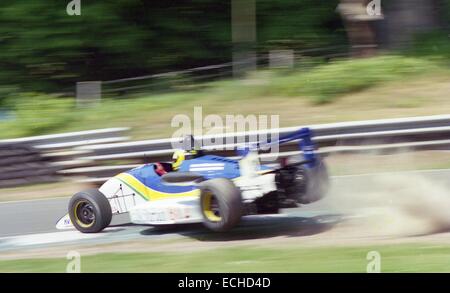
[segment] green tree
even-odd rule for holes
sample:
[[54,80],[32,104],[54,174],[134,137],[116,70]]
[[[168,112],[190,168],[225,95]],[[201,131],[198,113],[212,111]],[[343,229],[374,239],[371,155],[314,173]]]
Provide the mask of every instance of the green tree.
[[[81,1],[81,16],[67,16],[66,9],[67,1],[56,0],[52,1],[2,0],[0,5],[0,86],[15,85],[22,91],[68,92],[73,91],[75,82],[85,80],[107,80],[161,72],[210,64],[230,61],[232,52],[230,16],[231,2],[211,0],[164,0],[154,1],[132,0],[98,1]],[[272,0],[258,0],[257,4],[258,40],[260,50],[264,51],[274,46],[279,46],[280,40],[290,40],[294,48],[308,48],[331,44],[337,44],[345,40],[335,9],[337,1],[293,0],[276,1]]]

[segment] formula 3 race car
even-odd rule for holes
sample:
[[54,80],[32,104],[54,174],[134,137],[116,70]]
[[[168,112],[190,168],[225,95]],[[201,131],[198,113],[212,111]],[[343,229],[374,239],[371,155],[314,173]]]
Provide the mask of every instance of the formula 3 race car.
[[[243,216],[259,214],[277,214],[281,208],[292,208],[317,201],[326,195],[330,183],[325,164],[315,150],[310,129],[304,128],[292,134],[264,144],[259,143],[240,149],[241,159],[237,160],[213,155],[205,155],[202,151],[186,150],[176,154],[174,163],[150,163],[119,174],[105,182],[99,189],[91,189],[79,192],[71,198],[68,208],[68,214],[57,222],[57,229],[75,228],[84,233],[97,233],[110,225],[112,216],[116,214],[129,213],[130,221],[135,224],[150,225],[162,225],[192,223],[202,223],[212,231],[223,232],[234,228]],[[283,159],[279,167],[261,166],[258,152],[275,144],[281,144],[297,140],[301,154]]]

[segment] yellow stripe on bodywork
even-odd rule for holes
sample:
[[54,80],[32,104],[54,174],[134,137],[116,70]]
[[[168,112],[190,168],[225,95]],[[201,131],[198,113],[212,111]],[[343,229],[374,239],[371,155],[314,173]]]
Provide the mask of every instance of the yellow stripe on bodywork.
[[141,195],[144,199],[152,201],[165,199],[182,197],[195,196],[200,196],[200,190],[198,189],[186,192],[178,193],[168,193],[157,191],[146,186],[138,180],[133,176],[127,173],[121,173],[115,177],[120,180],[126,184],[131,188]]

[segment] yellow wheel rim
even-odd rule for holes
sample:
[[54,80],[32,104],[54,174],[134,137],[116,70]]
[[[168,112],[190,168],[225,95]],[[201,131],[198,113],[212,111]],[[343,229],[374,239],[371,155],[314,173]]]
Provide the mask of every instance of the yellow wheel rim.
[[205,193],[202,199],[202,201],[203,213],[208,220],[212,222],[220,222],[221,218],[218,212],[218,206],[217,207],[214,205],[218,205],[216,200],[215,201],[214,195],[210,192],[206,192],[208,193]]
[[84,228],[88,228],[93,226],[95,223],[95,215],[94,213],[94,217],[91,222],[87,222],[86,219],[80,219],[80,213],[84,212],[80,210],[83,208],[86,208],[87,205],[92,205],[89,201],[85,200],[82,200],[77,202],[74,208],[74,215],[76,223],[80,226]]

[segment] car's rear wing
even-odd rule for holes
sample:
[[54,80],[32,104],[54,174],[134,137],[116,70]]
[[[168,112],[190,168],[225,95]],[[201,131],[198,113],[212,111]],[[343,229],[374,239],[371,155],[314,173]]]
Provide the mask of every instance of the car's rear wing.
[[309,167],[314,167],[317,161],[317,156],[315,152],[316,147],[312,139],[313,133],[310,128],[302,128],[292,133],[278,138],[278,139],[267,142],[259,142],[257,143],[238,150],[239,154],[243,156],[247,154],[251,151],[257,151],[265,149],[269,149],[273,146],[283,144],[292,141],[299,140],[298,144],[299,148],[303,153],[305,161],[304,163]]

